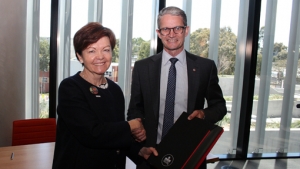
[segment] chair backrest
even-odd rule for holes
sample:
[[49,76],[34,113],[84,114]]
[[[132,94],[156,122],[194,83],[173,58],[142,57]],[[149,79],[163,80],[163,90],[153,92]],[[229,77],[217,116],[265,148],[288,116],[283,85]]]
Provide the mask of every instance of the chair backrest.
[[12,146],[19,145],[33,144],[40,143],[51,142],[55,142],[56,136],[56,119],[54,118],[48,118],[44,119],[31,119],[19,120],[13,121],[12,143]]

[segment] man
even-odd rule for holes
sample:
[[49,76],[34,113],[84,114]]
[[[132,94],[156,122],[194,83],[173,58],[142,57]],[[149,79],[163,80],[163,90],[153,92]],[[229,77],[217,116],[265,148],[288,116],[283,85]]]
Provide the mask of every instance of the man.
[[[176,7],[166,7],[160,11],[158,18],[158,28],[156,31],[163,44],[163,51],[148,58],[136,62],[132,74],[132,79],[131,98],[128,111],[128,120],[138,118],[142,119],[145,131],[133,133],[140,142],[147,138],[144,142],[144,148],[141,149],[140,153],[146,160],[151,153],[157,154],[155,147],[161,140],[163,132],[166,107],[167,110],[166,102],[170,98],[167,93],[169,87],[168,82],[169,70],[171,63],[170,58],[177,58],[174,64],[176,69],[176,73],[175,92],[175,99],[172,106],[174,115],[171,120],[175,122],[182,112],[186,112],[190,114],[188,119],[192,119],[195,117],[205,119],[212,123],[215,123],[223,118],[227,111],[225,101],[220,87],[218,83],[217,69],[214,62],[211,60],[194,55],[184,50],[184,40],[189,32],[189,26],[187,26],[187,19],[184,11]],[[207,168],[205,162],[200,168]],[[207,102],[207,107],[204,109],[205,99]],[[144,166],[141,168],[147,168]]]

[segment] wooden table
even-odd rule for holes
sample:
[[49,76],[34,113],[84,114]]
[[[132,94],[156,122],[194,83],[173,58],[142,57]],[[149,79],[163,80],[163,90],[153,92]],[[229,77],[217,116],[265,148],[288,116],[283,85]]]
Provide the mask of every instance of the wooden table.
[[212,163],[217,162],[219,161],[219,157],[213,154],[209,153],[206,158],[206,162],[208,163]]
[[[55,142],[50,142],[52,143],[45,143],[26,145],[16,146],[0,147],[0,168],[3,169],[51,169],[52,167],[54,148]],[[219,160],[218,156],[215,156],[211,154],[208,154],[207,159],[207,163],[211,163],[215,162]],[[126,165],[128,169],[135,167],[134,163],[127,159],[127,163]],[[12,153],[14,154],[12,158]]]
[[[34,144],[28,145],[14,146],[4,147],[0,147],[0,168],[3,169],[51,169],[52,167],[53,155],[55,142],[49,143]],[[14,154],[12,158],[12,153]]]

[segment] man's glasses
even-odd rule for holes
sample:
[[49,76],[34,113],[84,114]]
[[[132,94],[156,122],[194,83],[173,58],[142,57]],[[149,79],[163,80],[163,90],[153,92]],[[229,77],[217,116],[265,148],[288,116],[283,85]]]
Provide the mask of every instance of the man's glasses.
[[163,28],[159,29],[160,33],[163,35],[169,35],[171,31],[172,29],[175,34],[179,34],[183,33],[183,30],[187,27],[185,26],[175,26],[177,27],[169,28]]

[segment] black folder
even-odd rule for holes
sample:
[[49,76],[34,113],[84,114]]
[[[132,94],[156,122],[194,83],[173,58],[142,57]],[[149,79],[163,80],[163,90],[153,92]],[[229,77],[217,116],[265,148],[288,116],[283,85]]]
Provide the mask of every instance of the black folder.
[[162,169],[166,168],[171,169],[189,169],[198,168],[206,158],[207,155],[213,147],[224,131],[222,127],[213,124],[205,120],[197,118],[190,120],[187,119],[189,115],[184,111],[175,123],[163,139],[157,146],[158,156],[150,155],[147,161],[157,169]]

